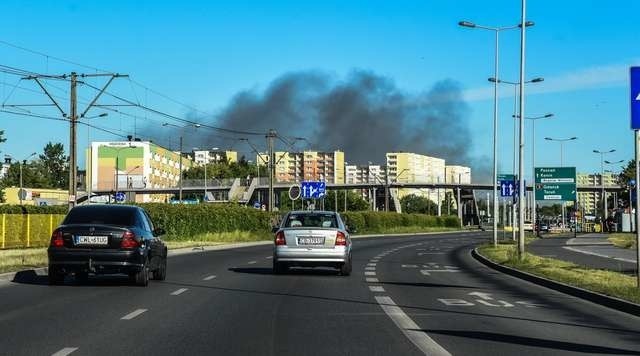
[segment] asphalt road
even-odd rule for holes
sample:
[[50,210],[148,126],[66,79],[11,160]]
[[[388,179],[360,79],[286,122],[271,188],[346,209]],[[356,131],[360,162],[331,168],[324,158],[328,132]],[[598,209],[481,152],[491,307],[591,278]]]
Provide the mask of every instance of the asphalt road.
[[92,278],[87,285],[76,285],[71,278],[62,286],[47,286],[45,278],[27,274],[20,276],[19,282],[0,283],[0,354],[7,355],[315,355],[533,355],[596,354],[640,355],[640,318],[609,309],[496,272],[475,261],[469,254],[473,246],[485,240],[488,235],[466,234],[360,239],[354,242],[354,273],[348,277],[339,276],[332,270],[294,270],[288,275],[271,275],[271,246],[264,246],[173,256],[169,260],[167,281],[151,281],[147,289],[129,285],[126,278]]

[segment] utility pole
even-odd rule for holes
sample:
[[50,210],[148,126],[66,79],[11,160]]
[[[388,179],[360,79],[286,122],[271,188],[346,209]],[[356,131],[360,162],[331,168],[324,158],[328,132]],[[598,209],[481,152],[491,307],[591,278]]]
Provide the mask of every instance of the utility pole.
[[[69,210],[75,206],[77,198],[77,142],[76,138],[77,134],[76,130],[78,119],[83,118],[91,108],[95,106],[96,102],[115,78],[124,77],[128,77],[128,75],[123,75],[115,73],[79,74],[72,72],[71,73],[57,76],[45,75],[28,76],[21,79],[34,80],[64,117],[70,122],[69,159]],[[77,84],[82,82],[78,81],[78,77],[84,78],[87,77],[104,77],[102,76],[110,77],[107,82],[96,95],[90,103],[79,116],[77,112]],[[42,83],[41,79],[70,80],[70,110],[68,115],[57,102]]]
[[179,196],[180,204],[184,203],[183,202],[183,178],[182,180],[183,165],[182,161],[183,161],[182,155],[183,149],[183,136],[182,131],[179,140],[179,170]]
[[69,211],[75,206],[77,190],[77,182],[76,184],[77,176],[76,172],[77,166],[76,162],[77,160],[76,125],[77,127],[77,76],[76,72],[71,72],[70,93],[70,115],[69,119],[70,123],[70,155],[69,178]]
[[269,158],[268,161],[269,183],[268,211],[273,211],[274,205],[274,189],[273,185],[275,165],[274,162],[275,159],[274,154],[274,140],[277,136],[276,130],[270,129],[267,135],[266,134]]

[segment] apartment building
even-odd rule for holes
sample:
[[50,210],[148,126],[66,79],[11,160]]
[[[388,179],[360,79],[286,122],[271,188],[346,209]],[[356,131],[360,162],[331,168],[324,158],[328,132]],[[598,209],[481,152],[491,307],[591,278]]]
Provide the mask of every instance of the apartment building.
[[[90,147],[87,151],[87,173],[86,177],[88,190],[111,190],[115,191],[127,188],[162,188],[177,187],[180,177],[180,170],[185,171],[192,167],[193,162],[189,157],[157,145],[147,141],[121,141],[117,142],[92,142]],[[163,202],[170,198],[165,195],[138,194],[135,198],[135,202]],[[182,161],[182,168],[179,162]]]
[[346,165],[346,183],[354,184],[363,183],[385,183],[385,173],[380,165]]
[[468,167],[456,165],[447,165],[445,168],[445,181],[443,182],[450,183],[454,183],[471,184],[471,169]]
[[[617,185],[617,175],[610,173],[604,173],[604,175],[599,174],[577,173],[576,175],[577,185],[582,186],[601,186],[603,181],[605,186]],[[578,193],[578,201],[585,214],[590,215],[596,215],[598,207],[602,198],[602,195],[600,191],[594,192],[589,192],[583,191]]]
[[237,151],[224,151],[216,149],[210,150],[192,150],[191,156],[193,160],[196,164],[200,165],[225,162],[230,163],[238,162],[238,155]]
[[[326,152],[311,151],[297,152],[288,152],[281,151],[274,152],[275,172],[275,182],[324,181],[328,183],[335,183],[340,184],[344,183],[345,175],[345,167],[344,152],[340,151]],[[270,156],[266,153],[258,153],[256,160],[260,166],[266,166]]]
[[[436,183],[445,181],[446,168],[444,159],[414,153],[404,152],[391,152],[386,154],[386,165],[389,182],[393,183],[397,182],[402,183]],[[407,195],[413,194],[426,197],[435,202],[438,202],[438,191],[435,189],[418,189],[400,188],[397,193],[399,199]]]

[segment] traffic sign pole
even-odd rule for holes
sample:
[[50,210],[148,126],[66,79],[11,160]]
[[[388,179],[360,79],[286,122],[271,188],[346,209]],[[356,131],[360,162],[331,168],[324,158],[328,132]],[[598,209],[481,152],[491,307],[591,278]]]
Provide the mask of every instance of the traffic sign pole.
[[635,159],[636,175],[635,179],[636,183],[635,187],[636,195],[636,222],[635,226],[636,230],[636,265],[637,283],[637,287],[640,288],[640,229],[638,224],[640,223],[640,211],[638,201],[638,197],[640,197],[640,170],[639,166],[640,158],[639,142],[640,138],[640,131],[635,129]]

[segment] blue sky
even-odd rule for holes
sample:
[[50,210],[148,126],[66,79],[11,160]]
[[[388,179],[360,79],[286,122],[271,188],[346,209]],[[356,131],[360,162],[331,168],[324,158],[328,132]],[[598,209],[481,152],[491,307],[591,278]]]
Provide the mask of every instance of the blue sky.
[[[492,86],[486,79],[493,75],[493,32],[457,27],[461,19],[489,26],[510,26],[520,21],[520,1],[194,1],[3,1],[2,15],[3,30],[0,40],[67,60],[131,75],[131,79],[153,90],[144,89],[123,78],[113,83],[112,92],[179,116],[186,116],[195,109],[215,114],[240,90],[265,88],[276,77],[291,71],[321,70],[342,78],[355,69],[365,69],[393,79],[397,87],[409,93],[425,92],[440,80],[451,79],[461,84],[470,110],[469,124],[474,138],[471,149],[475,157],[492,156]],[[634,14],[640,13],[640,3],[633,1],[608,2],[605,7],[601,1],[565,2],[541,0],[528,2],[528,18],[537,24],[528,30],[526,78],[545,77],[545,82],[527,86],[526,115],[554,113],[556,118],[536,123],[536,165],[559,166],[559,145],[544,141],[544,135],[558,138],[575,136],[579,139],[564,145],[564,166],[575,165],[580,172],[600,171],[600,157],[591,151],[617,149],[606,160],[632,159],[634,141],[629,126],[628,66],[640,64],[640,37]],[[41,149],[49,141],[68,143],[67,123],[0,113],[0,125],[9,141],[0,146],[2,153],[21,158]],[[0,44],[0,64],[38,72],[63,73],[74,70],[91,74],[91,70]],[[500,164],[504,171],[511,170],[513,87],[501,87],[499,147]],[[47,103],[45,96],[32,92],[15,87],[37,90],[33,82],[17,81],[17,77],[0,73],[0,93],[3,103]],[[502,79],[518,81],[519,31],[501,33],[500,70]],[[107,118],[91,119],[97,126],[133,132],[133,118],[111,113]],[[86,146],[87,140],[114,140],[111,135],[80,126],[79,143]],[[531,129],[527,124],[526,167],[530,167]],[[65,83],[54,84],[53,93],[65,98]],[[154,94],[155,90],[190,106],[180,106]],[[49,108],[32,108],[32,112],[58,115]],[[93,93],[83,87],[80,98],[87,98]],[[147,113],[136,114],[163,122]]]

